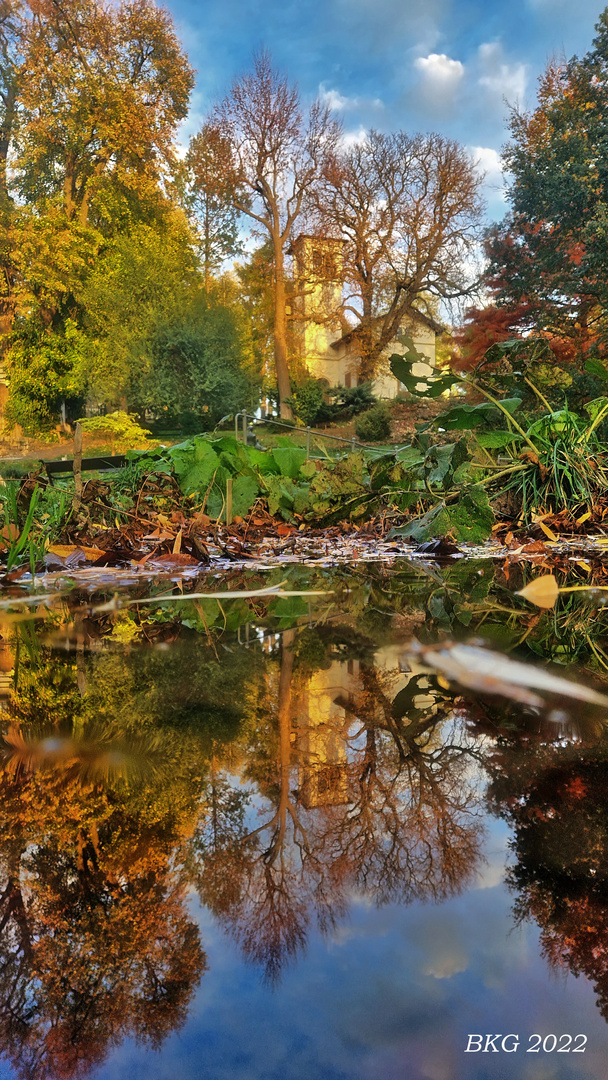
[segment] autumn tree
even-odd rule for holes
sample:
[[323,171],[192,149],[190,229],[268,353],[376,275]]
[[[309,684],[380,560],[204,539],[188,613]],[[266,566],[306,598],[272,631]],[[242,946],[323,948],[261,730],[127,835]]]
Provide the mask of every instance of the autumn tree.
[[310,199],[312,189],[319,177],[323,158],[337,142],[339,128],[331,118],[328,109],[316,101],[304,115],[298,90],[273,68],[269,54],[261,51],[255,58],[253,71],[237,80],[226,98],[216,108],[209,123],[217,129],[220,145],[230,147],[232,166],[230,180],[235,210],[253,220],[254,226],[270,239],[273,256],[273,321],[274,355],[281,415],[290,419],[291,411],[287,402],[290,392],[287,338],[286,286],[286,251]]
[[431,316],[434,304],[459,300],[471,293],[472,279],[466,265],[477,243],[482,205],[479,193],[480,178],[468,153],[458,143],[435,134],[410,136],[403,132],[387,135],[372,130],[363,140],[350,146],[334,147],[325,159],[317,209],[322,229],[344,241],[342,259],[346,291],[345,306],[362,358],[361,378],[372,378],[384,348],[392,341],[404,322]]
[[608,333],[607,308],[608,222],[608,161],[605,151],[608,124],[608,8],[600,16],[592,49],[581,58],[575,57],[562,64],[551,63],[539,82],[538,105],[533,111],[512,110],[510,120],[511,139],[504,150],[504,164],[512,178],[509,189],[510,213],[488,238],[490,265],[489,281],[499,305],[514,310],[519,304],[526,313],[527,323],[570,344],[581,358],[597,345],[604,351]]
[[67,5],[60,0],[41,0],[36,9],[22,62],[29,77],[21,84],[16,163],[18,187],[23,197],[37,202],[60,197],[66,217],[83,225],[89,221],[92,205],[103,218],[101,192],[109,179],[143,190],[158,184],[173,155],[173,141],[178,123],[186,116],[194,74],[177,39],[168,13],[147,0],[129,0],[119,6],[82,0]]
[[248,257],[234,265],[238,284],[238,302],[251,328],[252,347],[256,365],[264,383],[274,368],[274,348],[273,259],[271,243],[268,239]]
[[211,276],[218,271],[227,258],[240,252],[238,217],[233,200],[234,192],[231,185],[232,173],[232,157],[230,145],[215,125],[208,123],[203,125],[201,131],[191,139],[186,162],[187,199],[190,212],[193,217],[199,240],[199,249],[206,289],[209,289]]

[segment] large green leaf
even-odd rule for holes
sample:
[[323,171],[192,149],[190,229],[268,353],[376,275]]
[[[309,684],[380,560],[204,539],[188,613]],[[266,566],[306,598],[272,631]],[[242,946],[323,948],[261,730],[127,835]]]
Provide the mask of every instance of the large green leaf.
[[608,381],[608,369],[599,359],[591,358],[585,364],[585,371],[598,378]]
[[220,460],[208,441],[201,438],[196,438],[188,443],[172,448],[170,455],[182,492],[187,495],[198,492],[204,494],[213,478],[217,473],[220,467]]
[[433,485],[442,484],[447,489],[451,484],[455,472],[470,456],[465,438],[461,438],[457,442],[431,446],[427,452],[424,462],[428,482]]
[[453,375],[431,376],[423,376],[414,374],[412,368],[414,363],[427,362],[425,358],[413,360],[406,359],[399,354],[393,354],[390,359],[390,367],[393,374],[406,388],[410,392],[419,396],[437,397],[462,380]]
[[306,449],[291,446],[278,446],[273,449],[272,456],[279,468],[281,475],[293,479],[297,476],[301,466],[306,459]]
[[434,418],[433,425],[448,430],[469,430],[490,422],[498,416],[499,410],[488,401],[477,405],[460,404]]
[[502,431],[484,432],[476,433],[475,437],[481,447],[489,449],[497,449],[502,448],[514,442],[522,440],[522,436],[518,433],[501,430]]
[[423,515],[404,526],[392,529],[388,535],[389,539],[399,536],[411,538],[417,542],[421,542],[450,534],[455,540],[479,543],[491,536],[494,517],[485,489],[479,484],[464,490],[458,502],[453,504],[440,503]]
[[[475,405],[460,404],[437,416],[433,421],[433,425],[448,430],[470,430],[496,420],[500,414],[500,410],[490,402],[483,402]],[[523,400],[517,397],[501,399],[500,404],[511,416],[520,406]]]
[[592,400],[584,406],[585,410],[589,415],[592,422],[594,422],[598,416],[608,405],[608,397],[603,396]]
[[233,481],[232,496],[232,508],[233,516],[237,516],[244,517],[252,507],[260,491],[257,481],[252,477],[248,475],[240,475]]

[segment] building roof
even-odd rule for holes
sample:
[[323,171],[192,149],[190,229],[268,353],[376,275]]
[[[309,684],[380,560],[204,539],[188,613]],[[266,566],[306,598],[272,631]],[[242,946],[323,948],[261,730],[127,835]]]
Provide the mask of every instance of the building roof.
[[[358,337],[361,330],[361,324],[345,332],[341,337],[331,344],[331,349],[337,349],[342,345],[350,343]],[[445,332],[445,328],[431,317],[421,312],[416,312],[416,320],[422,323],[437,334],[441,334]],[[372,321],[378,323],[382,321],[380,316]]]

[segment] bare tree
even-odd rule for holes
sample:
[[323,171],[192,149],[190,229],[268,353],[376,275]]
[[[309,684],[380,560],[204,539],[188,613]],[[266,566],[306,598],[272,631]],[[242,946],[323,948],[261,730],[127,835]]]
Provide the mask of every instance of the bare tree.
[[291,393],[287,349],[287,324],[285,270],[285,255],[299,218],[303,215],[319,177],[325,155],[336,150],[340,130],[327,109],[316,100],[305,117],[302,109],[298,90],[273,68],[269,54],[263,50],[254,58],[254,71],[237,80],[227,96],[217,107],[211,120],[232,148],[234,205],[238,211],[252,219],[271,240],[274,263],[274,352],[281,417],[292,418],[287,401]]
[[481,181],[468,154],[458,143],[435,134],[409,136],[404,131],[386,135],[372,130],[363,141],[338,149],[326,157],[317,209],[321,229],[344,240],[343,269],[346,287],[345,311],[352,321],[362,358],[362,377],[372,377],[382,351],[399,330],[404,319],[429,314],[434,301],[449,301],[469,294],[472,286],[466,263],[479,237],[479,222],[483,205],[478,191]]

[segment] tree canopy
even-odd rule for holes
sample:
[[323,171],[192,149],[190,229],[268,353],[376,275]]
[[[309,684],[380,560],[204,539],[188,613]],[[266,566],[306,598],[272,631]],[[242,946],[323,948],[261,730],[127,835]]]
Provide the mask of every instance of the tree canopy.
[[592,49],[581,58],[575,57],[562,64],[551,63],[540,80],[537,108],[530,112],[512,109],[510,120],[511,139],[504,150],[504,164],[512,178],[509,189],[511,209],[504,221],[489,233],[490,283],[499,306],[517,314],[513,322],[522,334],[533,328],[569,345],[582,358],[593,348],[604,352],[608,338],[608,290],[606,268],[608,261],[608,108],[608,8],[600,16]]

